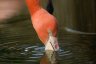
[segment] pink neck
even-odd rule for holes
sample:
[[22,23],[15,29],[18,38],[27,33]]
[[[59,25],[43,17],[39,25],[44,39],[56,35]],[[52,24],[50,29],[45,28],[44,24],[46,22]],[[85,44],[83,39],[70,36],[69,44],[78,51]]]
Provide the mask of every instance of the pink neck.
[[27,5],[30,13],[32,15],[41,8],[40,5],[40,4],[39,0],[26,0]]

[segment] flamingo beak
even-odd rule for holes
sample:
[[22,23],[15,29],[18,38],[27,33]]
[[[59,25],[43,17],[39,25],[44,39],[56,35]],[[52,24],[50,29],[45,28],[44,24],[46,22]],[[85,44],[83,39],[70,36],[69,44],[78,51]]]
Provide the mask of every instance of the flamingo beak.
[[59,47],[57,38],[52,35],[52,32],[49,36],[49,37],[45,45],[45,50],[48,51],[49,50],[54,51],[58,51],[59,49]]

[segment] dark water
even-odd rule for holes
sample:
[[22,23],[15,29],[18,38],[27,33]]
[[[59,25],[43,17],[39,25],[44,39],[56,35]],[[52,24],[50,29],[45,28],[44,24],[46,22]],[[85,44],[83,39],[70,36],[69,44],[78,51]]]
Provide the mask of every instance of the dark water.
[[[90,8],[94,9],[95,5],[91,6],[95,1],[96,0],[87,0],[89,1],[81,0],[64,0],[66,1],[59,0],[61,1],[56,0],[55,2],[54,0],[55,10],[54,15],[57,17],[59,25],[58,38],[60,47],[60,51],[58,52],[49,52],[51,51],[46,52],[44,51],[44,47],[43,45],[38,38],[31,24],[31,23],[30,19],[28,15],[23,15],[23,17],[17,16],[19,17],[14,18],[14,19],[12,18],[7,21],[9,21],[8,23],[0,24],[0,64],[95,64],[96,62],[96,32],[95,27],[96,29],[95,22],[96,24],[94,16],[95,18],[96,16],[92,13],[95,13],[95,9],[94,12],[90,11],[88,11],[88,13],[83,12],[91,9]],[[76,13],[79,13],[80,11],[81,15],[80,15]],[[78,12],[74,12],[74,10],[76,11]],[[89,5],[91,7],[88,7]],[[85,8],[81,8],[84,7],[86,7]],[[87,6],[87,9],[84,9],[86,8]],[[80,8],[81,10],[81,11],[79,10]],[[64,12],[64,14],[61,13]],[[70,5],[67,4],[69,3]],[[77,5],[79,6],[74,6]],[[89,15],[91,14],[92,16]],[[83,6],[82,4],[83,2]],[[86,15],[87,13],[87,17]],[[84,13],[86,14],[83,14]],[[89,19],[91,20],[88,20]]]

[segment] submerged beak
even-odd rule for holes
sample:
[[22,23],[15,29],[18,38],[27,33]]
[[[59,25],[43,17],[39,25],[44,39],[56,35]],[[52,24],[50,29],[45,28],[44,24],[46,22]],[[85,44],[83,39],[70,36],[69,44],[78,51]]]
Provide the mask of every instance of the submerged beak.
[[59,49],[58,41],[57,38],[52,35],[52,32],[49,32],[49,37],[45,45],[45,49],[46,51],[49,50],[54,51],[58,51]]
[[58,64],[58,53],[54,51],[45,51],[45,53],[42,57],[40,61],[40,64]]

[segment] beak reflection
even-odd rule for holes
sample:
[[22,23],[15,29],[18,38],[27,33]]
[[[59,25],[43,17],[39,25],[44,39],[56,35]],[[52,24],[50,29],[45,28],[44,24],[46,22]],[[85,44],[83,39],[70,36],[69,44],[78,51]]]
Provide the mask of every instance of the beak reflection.
[[58,56],[57,52],[53,51],[45,51],[45,54],[41,57],[40,64],[58,64],[58,58],[57,60]]

